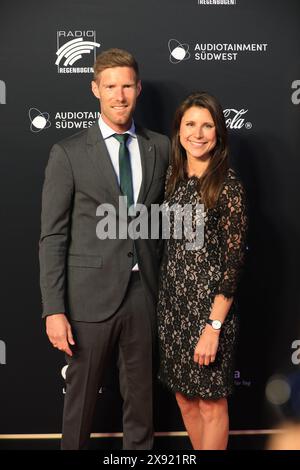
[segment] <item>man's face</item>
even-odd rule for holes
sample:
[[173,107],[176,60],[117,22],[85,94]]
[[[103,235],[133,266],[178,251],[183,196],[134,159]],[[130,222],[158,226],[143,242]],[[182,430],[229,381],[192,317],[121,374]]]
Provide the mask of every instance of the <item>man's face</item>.
[[107,68],[100,73],[97,81],[92,81],[92,90],[95,96],[100,100],[101,114],[104,122],[117,132],[122,133],[130,128],[137,98],[141,91],[141,82],[136,80],[136,74],[132,67],[117,67]]

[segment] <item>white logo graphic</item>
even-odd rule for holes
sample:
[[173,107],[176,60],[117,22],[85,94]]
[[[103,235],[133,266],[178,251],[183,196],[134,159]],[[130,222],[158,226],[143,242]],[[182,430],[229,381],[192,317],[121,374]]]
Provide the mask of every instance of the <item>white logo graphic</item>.
[[244,127],[248,130],[252,128],[252,123],[250,122],[245,122],[245,118],[243,117],[248,111],[248,109],[242,109],[238,110],[233,108],[228,108],[223,111],[226,123],[227,128],[232,129],[240,129]]
[[0,364],[5,365],[6,363],[6,343],[2,340],[0,340]]
[[62,368],[61,373],[61,374],[64,380],[66,380],[66,373],[67,369],[69,366],[70,365],[66,365]]
[[190,58],[189,48],[189,44],[181,44],[178,40],[174,39],[170,39],[168,42],[168,46],[170,54],[169,59],[171,63],[176,64],[184,60],[186,60]]
[[93,125],[96,120],[99,119],[100,113],[99,111],[94,112],[92,111],[66,111],[62,112],[57,112],[55,115],[55,125],[56,129],[82,129],[87,128]]
[[35,133],[37,133],[41,131],[50,127],[51,123],[49,119],[49,113],[40,111],[36,108],[30,108],[29,113],[29,118],[31,123],[30,130]]
[[[82,57],[89,54],[94,51],[93,58],[94,62],[96,58],[96,48],[100,47],[100,43],[96,42],[96,31],[88,30],[90,31],[80,31],[57,31],[57,43],[58,49],[56,53],[57,57],[55,64],[58,68],[59,73],[93,73],[93,67],[84,65],[80,67],[72,67],[75,63],[84,58]],[[72,37],[61,45],[61,38],[67,39]]]
[[292,103],[296,105],[300,104],[300,80],[294,80],[291,86],[292,89],[294,89],[296,90],[292,93],[291,98]]
[[88,54],[96,47],[100,47],[99,43],[88,41],[83,41],[83,38],[78,38],[68,42],[57,51],[56,54],[58,57],[55,63],[58,66],[63,58],[65,59],[64,66],[73,65],[77,61],[82,58],[82,54]]
[[6,104],[6,86],[4,81],[0,80],[0,104]]

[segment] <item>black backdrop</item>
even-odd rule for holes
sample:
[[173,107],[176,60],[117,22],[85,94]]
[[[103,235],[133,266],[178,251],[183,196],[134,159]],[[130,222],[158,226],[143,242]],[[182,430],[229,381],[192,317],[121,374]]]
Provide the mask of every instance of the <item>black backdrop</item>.
[[[265,385],[273,374],[283,374],[289,378],[298,372],[300,360],[299,244],[300,118],[300,39],[299,34],[300,2],[296,0],[236,0],[235,4],[212,5],[196,0],[65,0],[13,2],[2,0],[0,6],[0,77],[1,245],[0,389],[0,435],[60,433],[64,380],[61,374],[65,358],[48,344],[40,316],[41,309],[38,282],[38,243],[40,223],[40,200],[44,171],[52,144],[92,123],[97,118],[98,104],[90,90],[91,73],[86,73],[92,65],[95,54],[111,47],[121,47],[132,52],[140,64],[143,89],[136,113],[136,120],[155,130],[169,134],[174,109],[184,96],[193,90],[206,90],[220,98],[229,126],[232,164],[244,182],[248,195],[250,215],[250,228],[246,270],[239,294],[241,329],[235,374],[236,390],[230,402],[232,430],[266,429],[277,424],[277,415],[265,400]],[[94,432],[116,432],[121,430],[121,408],[116,371],[110,368],[100,394]],[[182,431],[182,424],[173,397],[156,385],[156,431]],[[69,41],[78,38],[98,43],[71,66],[64,66],[65,57],[55,66],[57,49]],[[77,69],[71,74],[67,67]]]

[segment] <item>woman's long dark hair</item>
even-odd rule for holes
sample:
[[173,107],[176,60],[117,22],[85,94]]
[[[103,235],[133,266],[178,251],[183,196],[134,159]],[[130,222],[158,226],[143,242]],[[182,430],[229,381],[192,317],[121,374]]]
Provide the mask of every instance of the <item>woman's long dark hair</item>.
[[199,180],[198,190],[202,200],[206,208],[211,208],[215,206],[222,188],[228,169],[228,138],[226,126],[222,108],[217,99],[213,96],[205,92],[197,92],[190,95],[180,104],[175,113],[172,138],[172,156],[171,165],[172,169],[171,174],[167,183],[167,195],[171,195],[174,191],[177,183],[187,177],[186,170],[186,163],[187,159],[186,152],[180,142],[179,132],[182,118],[185,112],[192,107],[198,107],[207,109],[210,113],[215,124],[217,141],[215,146],[211,153],[211,157],[207,169]]

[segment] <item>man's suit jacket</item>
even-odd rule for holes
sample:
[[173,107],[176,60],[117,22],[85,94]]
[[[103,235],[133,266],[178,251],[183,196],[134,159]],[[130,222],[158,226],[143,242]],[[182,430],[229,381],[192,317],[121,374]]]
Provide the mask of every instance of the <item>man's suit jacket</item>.
[[[73,320],[92,322],[105,320],[114,314],[123,300],[131,274],[132,264],[133,240],[129,238],[100,240],[96,234],[96,226],[100,219],[96,214],[97,208],[100,204],[107,203],[114,206],[118,217],[120,189],[108,152],[97,122],[89,129],[74,135],[53,146],[46,171],[43,189],[40,248],[40,274],[43,308],[43,316],[64,312]],[[142,168],[142,182],[138,201],[149,208],[151,204],[159,204],[163,201],[165,176],[169,160],[170,148],[169,140],[166,136],[138,127],[136,129],[141,158]],[[154,307],[157,295],[161,243],[156,239],[138,239],[134,242],[143,285],[150,308]]]

